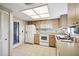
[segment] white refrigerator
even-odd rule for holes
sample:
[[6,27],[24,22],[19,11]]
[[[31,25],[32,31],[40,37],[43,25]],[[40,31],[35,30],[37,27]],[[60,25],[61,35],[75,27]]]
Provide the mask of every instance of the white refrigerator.
[[26,25],[26,32],[25,36],[26,36],[25,42],[30,43],[34,43],[34,34],[36,34],[36,29],[35,25]]

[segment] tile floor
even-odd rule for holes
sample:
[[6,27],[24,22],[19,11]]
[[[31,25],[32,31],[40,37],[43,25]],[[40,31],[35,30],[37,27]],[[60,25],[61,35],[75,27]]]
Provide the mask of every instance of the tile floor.
[[16,48],[15,49],[14,47],[13,56],[56,56],[56,48],[48,47],[37,45],[25,44],[22,45]]

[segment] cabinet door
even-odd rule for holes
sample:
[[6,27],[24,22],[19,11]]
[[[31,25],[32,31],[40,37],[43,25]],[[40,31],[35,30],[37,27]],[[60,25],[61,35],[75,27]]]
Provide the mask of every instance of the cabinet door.
[[40,27],[44,26],[44,25],[48,24],[48,21],[44,20],[40,21]]
[[60,20],[60,27],[67,28],[67,15],[65,14],[66,15],[61,15]]
[[34,44],[38,44],[39,46],[39,34],[35,34],[34,37]]
[[36,21],[36,28],[40,28],[40,21]]
[[79,3],[76,3],[76,21],[75,19],[77,25],[78,23],[79,25]]
[[53,20],[52,21],[52,27],[55,28],[59,28],[59,20],[57,19]]
[[52,47],[56,47],[56,44],[55,35],[49,35],[49,46]]
[[74,3],[69,3],[68,6],[68,26],[70,26],[74,25],[76,18],[76,4]]

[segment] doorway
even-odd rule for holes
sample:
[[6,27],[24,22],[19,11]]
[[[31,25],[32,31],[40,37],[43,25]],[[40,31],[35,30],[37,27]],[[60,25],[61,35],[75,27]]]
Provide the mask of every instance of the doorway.
[[14,38],[13,43],[14,45],[18,43],[19,43],[19,22],[14,22]]

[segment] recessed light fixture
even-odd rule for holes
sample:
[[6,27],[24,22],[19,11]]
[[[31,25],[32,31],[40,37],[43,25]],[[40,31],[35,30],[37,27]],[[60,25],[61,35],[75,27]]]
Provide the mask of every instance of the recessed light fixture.
[[49,14],[47,5],[43,6],[35,8],[34,8],[27,10],[22,11],[23,13],[35,19],[36,18],[41,18],[50,17]]

